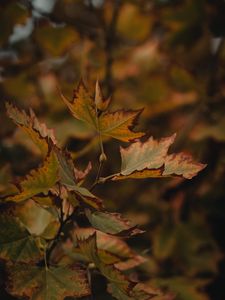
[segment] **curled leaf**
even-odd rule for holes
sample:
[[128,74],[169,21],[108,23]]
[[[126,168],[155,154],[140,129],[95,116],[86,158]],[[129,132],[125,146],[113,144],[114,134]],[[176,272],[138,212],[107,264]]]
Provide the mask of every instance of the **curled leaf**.
[[54,145],[58,144],[57,143],[54,133],[52,129],[48,129],[46,125],[44,123],[40,123],[33,111],[30,108],[30,114],[28,115],[24,110],[20,110],[9,103],[6,103],[7,114],[16,124],[20,128],[28,135],[36,146],[37,146],[44,157],[46,156],[49,150],[49,142],[50,142]]

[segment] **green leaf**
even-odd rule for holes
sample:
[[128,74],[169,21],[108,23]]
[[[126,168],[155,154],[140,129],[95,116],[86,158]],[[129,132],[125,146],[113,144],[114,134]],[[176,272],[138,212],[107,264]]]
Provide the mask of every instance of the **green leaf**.
[[7,201],[20,202],[28,199],[40,193],[46,193],[55,185],[58,180],[58,162],[55,154],[52,150],[49,155],[46,158],[42,166],[37,169],[32,170],[25,178],[25,179],[20,182],[20,185],[21,193],[18,194],[14,196],[10,196],[5,199]]
[[90,295],[90,289],[88,283],[87,277],[85,271],[76,265],[72,266],[60,267],[48,267],[28,266],[24,264],[13,266],[8,268],[8,282],[7,289],[9,293],[17,297],[26,297],[33,300],[63,300],[67,297],[82,297]]
[[129,147],[125,148],[121,148],[120,153],[121,151],[122,164],[120,173],[114,176],[112,180],[118,180],[132,178],[143,178],[176,176],[180,176],[187,179],[191,179],[192,177],[196,176],[198,172],[205,168],[206,165],[199,163],[194,162],[191,156],[183,153],[173,154],[168,155],[168,150],[170,146],[175,141],[175,135],[167,138],[162,138],[160,141],[154,140],[151,136],[147,141],[143,143],[139,141],[132,143]]
[[32,261],[36,261],[40,259],[41,253],[37,245],[37,239],[29,233],[25,227],[19,220],[19,219],[14,217],[7,214],[1,214],[0,219],[0,258],[11,261],[16,262],[25,262],[27,263]]
[[140,230],[136,228],[136,226],[131,224],[128,220],[124,219],[120,214],[116,213],[112,213],[100,211],[91,212],[93,211],[87,209],[86,211],[86,215],[92,226],[99,230],[110,234],[131,235],[142,233],[143,231]]

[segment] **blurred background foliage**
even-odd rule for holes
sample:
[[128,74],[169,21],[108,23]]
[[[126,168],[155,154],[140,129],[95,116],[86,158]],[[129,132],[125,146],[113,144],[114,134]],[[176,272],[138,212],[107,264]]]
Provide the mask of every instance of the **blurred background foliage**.
[[[33,144],[12,123],[6,116],[4,102],[11,101],[20,107],[27,109],[32,108],[43,121],[53,128],[62,146],[71,150],[77,166],[84,168],[88,161],[93,161],[93,170],[86,183],[87,187],[91,186],[97,166],[99,150],[98,141],[94,133],[81,122],[72,118],[60,98],[60,90],[70,98],[81,76],[89,87],[94,88],[96,78],[101,82],[105,95],[113,98],[112,108],[145,108],[140,121],[139,128],[158,138],[177,132],[177,140],[172,149],[190,151],[198,161],[209,164],[207,168],[191,181],[161,179],[157,180],[132,180],[125,182],[107,183],[96,188],[94,192],[103,198],[109,210],[122,212],[147,232],[130,240],[130,245],[148,258],[148,262],[140,266],[133,275],[164,289],[175,291],[178,300],[225,300],[225,288],[224,236],[225,228],[225,95],[225,0],[77,0],[27,0],[15,1],[1,0],[0,5],[0,138],[0,195],[6,193],[12,179],[25,173],[40,162],[40,156]],[[105,144],[108,160],[103,171],[104,176],[119,169],[119,143],[106,139]],[[94,299],[102,299],[102,284],[97,277],[94,289]],[[3,279],[0,299],[9,299],[4,290]]]

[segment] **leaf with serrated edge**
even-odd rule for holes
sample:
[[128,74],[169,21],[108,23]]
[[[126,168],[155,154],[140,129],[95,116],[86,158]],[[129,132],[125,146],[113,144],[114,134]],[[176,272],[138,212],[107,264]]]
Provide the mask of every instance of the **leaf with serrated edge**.
[[[124,299],[142,300],[140,296],[146,295],[145,300],[150,299],[156,297],[160,295],[159,291],[154,289],[154,290],[147,287],[139,283],[130,281],[124,274],[113,265],[107,265],[102,262],[98,254],[97,248],[97,244],[96,233],[94,233],[86,239],[82,239],[78,240],[79,247],[85,256],[94,263],[104,277],[105,277],[109,280],[111,284],[115,286],[118,293],[127,297],[122,298],[116,298],[121,300]],[[155,298],[156,300],[160,300],[160,298]]]
[[106,264],[118,263],[118,269],[128,269],[136,266],[144,262],[145,259],[136,254],[122,239],[115,236],[109,235],[90,227],[91,228],[76,228],[73,233],[75,240],[74,242],[76,243],[76,240],[86,239],[96,231],[96,234],[98,254],[101,260]]
[[102,93],[98,80],[96,81],[95,92],[95,104],[98,110],[99,109],[101,111],[105,111],[108,107],[110,103],[111,99],[110,96],[108,99],[104,99]]
[[108,136],[123,141],[127,142],[141,137],[145,134],[141,132],[133,132],[133,128],[136,124],[136,122],[142,110],[132,111],[131,109],[130,111],[118,110],[119,111],[105,113],[97,117],[97,109],[100,104],[103,105],[103,103],[107,106],[109,101],[103,102],[102,97],[98,83],[96,83],[96,87],[95,100],[91,95],[84,85],[82,81],[81,81],[78,86],[74,93],[74,96],[71,102],[62,95],[63,100],[70,110],[73,116],[78,119],[83,121],[94,127],[97,132],[104,136]]
[[92,226],[101,231],[111,234],[128,235],[128,236],[138,234],[144,232],[136,228],[136,226],[131,224],[127,219],[123,218],[120,214],[116,213],[112,213],[100,211],[91,212],[90,210],[86,209],[85,212],[88,219]]
[[47,193],[55,184],[58,180],[58,162],[54,152],[52,150],[49,155],[46,158],[42,166],[37,169],[32,170],[25,178],[25,179],[20,182],[21,193],[20,193],[16,195],[7,197],[5,200],[6,201],[20,202],[28,199],[40,193]]
[[96,129],[97,129],[97,123],[95,107],[94,100],[91,96],[89,92],[84,85],[84,84],[81,80],[74,92],[74,93],[72,101],[69,101],[66,97],[61,94],[62,99],[64,102],[68,107],[74,117],[87,123]]
[[195,176],[198,172],[202,170],[206,165],[199,163],[194,162],[190,156],[183,153],[174,154],[168,155],[168,150],[171,144],[173,144],[176,135],[175,134],[167,138],[163,138],[159,141],[155,140],[151,137],[144,143],[137,141],[133,143],[128,147],[120,150],[121,154],[122,164],[120,173],[116,175],[111,179],[115,180],[119,180],[131,178],[145,178],[156,177],[181,176],[184,178],[190,179]]
[[31,139],[36,146],[37,146],[44,157],[47,155],[49,147],[48,143],[50,140],[52,144],[56,145],[57,143],[54,133],[52,129],[48,129],[44,123],[40,123],[39,121],[32,110],[30,108],[30,114],[28,115],[24,110],[20,110],[9,103],[6,103],[6,107],[8,116],[15,122],[17,126],[23,130]]
[[19,264],[12,267],[7,268],[8,276],[8,280],[7,289],[9,293],[17,297],[26,297],[33,300],[63,300],[67,297],[82,297],[90,295],[90,289],[85,271],[78,266],[73,266],[47,267],[30,266],[23,264]]
[[191,179],[195,176],[196,176],[198,172],[202,170],[206,165],[204,164],[194,162],[192,156],[188,154],[184,153],[176,153],[178,154],[173,154],[169,155],[166,157],[164,170],[162,175],[165,176],[170,175],[168,176],[173,175],[182,176],[187,179]]
[[27,263],[33,261],[37,261],[41,258],[41,253],[38,247],[36,242],[36,238],[30,234],[23,224],[19,220],[19,219],[14,217],[7,214],[1,214],[0,219],[0,258],[2,259],[9,260],[15,262],[25,262]]
[[66,185],[67,190],[77,195],[82,204],[83,203],[84,203],[96,209],[102,209],[103,207],[102,201],[85,188],[77,185],[76,182],[76,170],[73,163],[72,159],[69,153],[64,151],[63,153],[59,148],[55,148],[55,153],[56,153],[59,164],[59,173],[60,181],[65,187]]
[[87,166],[83,171],[76,168],[74,169],[75,175],[75,179],[76,177],[77,182],[79,182],[85,179],[86,176],[88,175],[92,168],[92,165],[90,161],[89,162]]
[[100,116],[99,121],[99,130],[103,136],[104,135],[109,136],[122,141],[127,142],[141,137],[145,134],[141,132],[132,132],[133,128],[136,124],[136,122],[142,110],[132,111],[128,111],[118,110],[118,111],[107,113],[103,115]]

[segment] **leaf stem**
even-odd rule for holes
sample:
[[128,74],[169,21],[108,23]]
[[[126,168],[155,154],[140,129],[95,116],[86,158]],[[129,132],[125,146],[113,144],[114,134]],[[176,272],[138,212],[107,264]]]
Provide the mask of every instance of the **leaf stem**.
[[91,192],[98,184],[102,184],[111,179],[114,177],[119,175],[119,173],[115,173],[108,176],[104,177],[99,177],[99,179],[93,183],[93,184],[90,189]]
[[60,225],[57,233],[51,245],[48,249],[45,254],[45,259],[47,264],[47,266],[52,252],[55,248],[57,245],[60,238],[60,237],[65,225],[67,224],[69,220],[71,220],[74,214],[74,210],[73,213],[71,215],[67,216],[65,220],[63,220],[63,217],[59,219],[60,223]]
[[47,253],[46,249],[47,250],[45,246],[44,252],[44,256],[45,268],[47,272],[48,268],[48,263],[47,258],[47,254],[46,251]]

